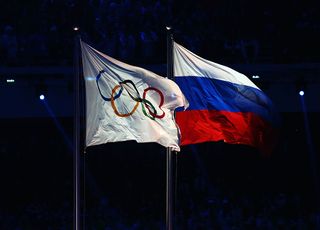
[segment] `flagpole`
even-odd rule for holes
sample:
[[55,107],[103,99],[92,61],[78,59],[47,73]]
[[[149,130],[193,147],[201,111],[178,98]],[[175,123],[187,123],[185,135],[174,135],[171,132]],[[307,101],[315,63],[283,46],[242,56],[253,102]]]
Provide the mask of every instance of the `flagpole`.
[[74,69],[75,67],[74,81],[74,131],[73,129],[74,135],[74,146],[73,151],[74,151],[73,155],[74,155],[73,159],[74,171],[74,209],[73,207],[74,221],[73,219],[74,230],[80,230],[80,78],[80,71],[79,60],[80,62],[79,54],[80,46],[79,48],[80,42],[80,35],[75,35],[74,54]]
[[[170,148],[167,148],[166,155],[166,230],[172,230],[173,228],[173,217],[174,219],[173,210],[173,183],[172,179],[173,175],[173,167],[172,152]],[[166,27],[167,31],[167,78],[172,79],[173,77],[173,68],[172,49],[173,42],[171,29],[170,27]]]

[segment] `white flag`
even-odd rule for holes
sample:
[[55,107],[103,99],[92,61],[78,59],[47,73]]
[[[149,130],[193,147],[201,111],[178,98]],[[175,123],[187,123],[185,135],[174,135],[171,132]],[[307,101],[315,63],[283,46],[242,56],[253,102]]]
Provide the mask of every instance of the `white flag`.
[[176,107],[187,107],[188,103],[177,84],[173,81],[142,68],[126,64],[108,56],[98,51],[87,44],[81,41],[82,59],[86,93],[86,146],[98,145],[103,143],[133,140],[140,142],[156,142],[175,151],[180,151],[179,142],[179,129],[175,122],[173,114]]

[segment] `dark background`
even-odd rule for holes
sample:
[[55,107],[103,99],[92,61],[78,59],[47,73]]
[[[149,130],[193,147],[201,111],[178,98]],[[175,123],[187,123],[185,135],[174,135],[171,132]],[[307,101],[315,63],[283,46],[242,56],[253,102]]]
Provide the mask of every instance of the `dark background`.
[[[181,151],[175,158],[175,228],[180,229],[320,229],[319,201],[319,155],[320,69],[319,41],[320,29],[319,1],[269,1],[265,2],[245,1],[187,1],[105,0],[57,1],[53,0],[23,1],[12,0],[1,3],[0,18],[0,128],[0,182],[0,229],[73,229],[73,166],[74,58],[74,39],[76,34],[80,34],[82,39],[106,54],[125,62],[143,67],[166,76],[166,25],[172,26],[175,41],[199,55],[215,62],[227,65],[245,74],[261,88],[274,102],[281,116],[280,138],[272,156],[263,159],[256,149],[245,146],[215,142],[183,147]],[[81,184],[83,229],[165,229],[165,148],[153,143],[139,144],[133,142],[113,143],[87,148],[83,158]],[[41,92],[46,94],[46,103],[38,99]],[[305,95],[302,99],[298,94],[299,89],[305,89]],[[8,83],[7,79],[15,79],[14,83]],[[74,31],[73,27],[79,27],[80,31]],[[82,135],[84,121],[82,116]],[[301,101],[306,105],[304,110]]]

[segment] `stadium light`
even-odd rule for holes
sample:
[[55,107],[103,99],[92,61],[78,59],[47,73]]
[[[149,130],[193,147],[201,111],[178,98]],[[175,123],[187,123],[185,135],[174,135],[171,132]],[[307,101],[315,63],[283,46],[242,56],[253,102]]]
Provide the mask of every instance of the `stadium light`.
[[15,83],[15,79],[6,79],[6,82],[9,83]]

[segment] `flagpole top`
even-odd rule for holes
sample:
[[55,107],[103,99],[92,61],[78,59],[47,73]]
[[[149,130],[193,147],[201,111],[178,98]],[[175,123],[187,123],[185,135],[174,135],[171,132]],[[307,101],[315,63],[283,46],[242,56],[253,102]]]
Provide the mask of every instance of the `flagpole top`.
[[169,37],[172,41],[173,39],[173,34],[172,30],[173,30],[171,26],[166,26],[166,28],[168,39]]

